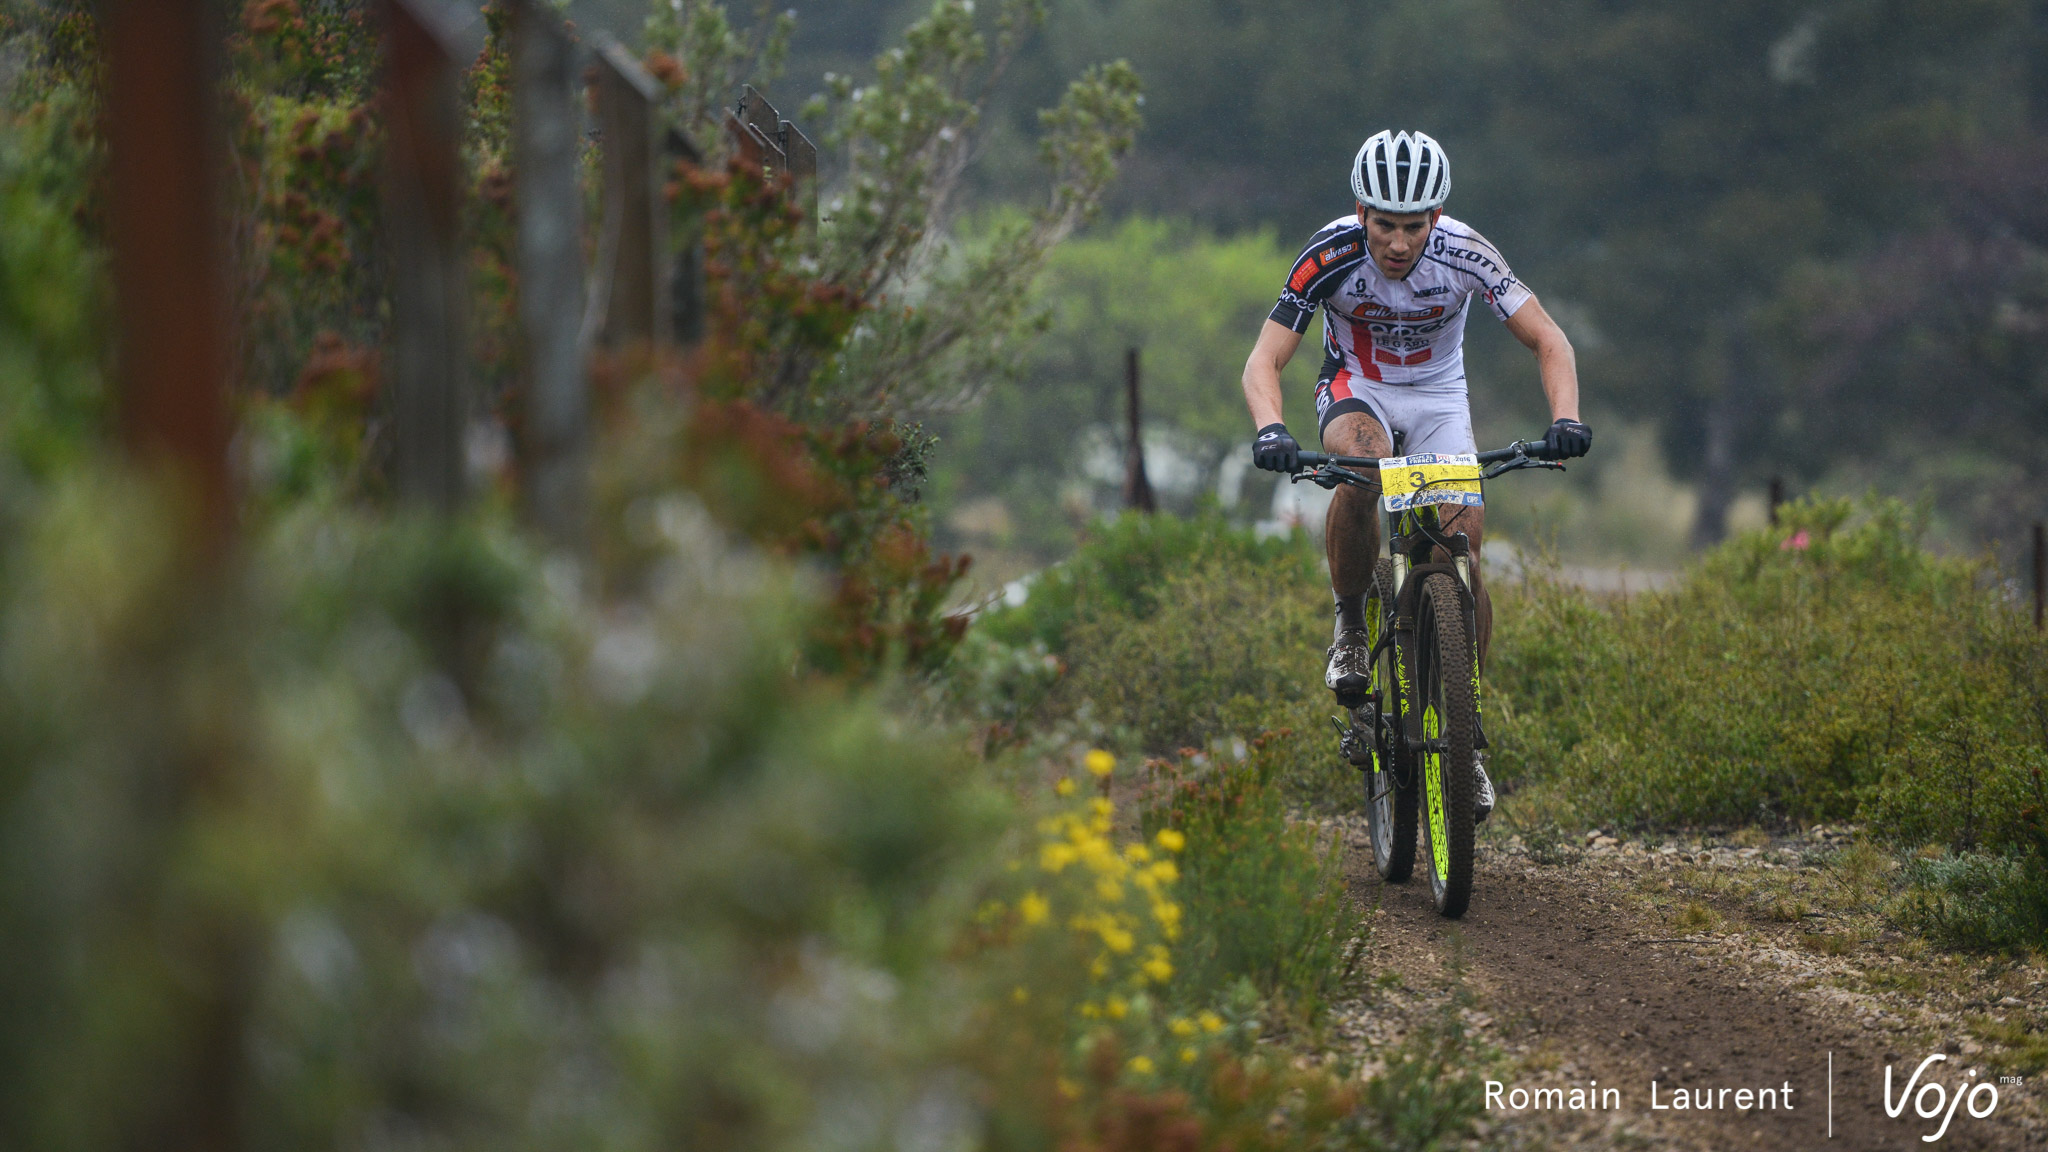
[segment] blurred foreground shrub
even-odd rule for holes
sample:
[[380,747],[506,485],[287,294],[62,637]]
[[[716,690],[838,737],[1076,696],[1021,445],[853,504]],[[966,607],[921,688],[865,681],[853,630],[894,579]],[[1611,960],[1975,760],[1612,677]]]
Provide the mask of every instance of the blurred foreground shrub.
[[790,673],[806,611],[781,567],[728,547],[703,514],[673,524],[674,547],[644,596],[602,603],[578,593],[574,569],[545,565],[489,524],[381,523],[332,507],[285,516],[210,592],[180,578],[162,507],[127,483],[95,473],[70,477],[7,552],[0,652],[0,928],[11,942],[0,962],[0,1144],[47,1148],[109,1147],[166,1127],[244,1132],[258,1143],[378,1144],[397,1139],[446,1147],[776,1147],[847,1123],[846,1106],[884,1128],[932,1110],[971,1124],[973,1104],[941,1073],[967,987],[941,974],[950,927],[969,910],[1005,810],[945,740],[903,728],[867,699]]

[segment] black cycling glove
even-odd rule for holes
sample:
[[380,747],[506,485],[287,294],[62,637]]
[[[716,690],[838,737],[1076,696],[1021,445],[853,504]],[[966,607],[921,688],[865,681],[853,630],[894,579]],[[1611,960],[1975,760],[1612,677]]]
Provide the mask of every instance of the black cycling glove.
[[1254,441],[1254,461],[1260,469],[1288,473],[1298,471],[1300,446],[1288,431],[1284,423],[1275,423],[1260,429]]
[[1590,428],[1577,420],[1559,417],[1544,434],[1545,453],[1554,459],[1576,458],[1584,456],[1589,452],[1592,436]]

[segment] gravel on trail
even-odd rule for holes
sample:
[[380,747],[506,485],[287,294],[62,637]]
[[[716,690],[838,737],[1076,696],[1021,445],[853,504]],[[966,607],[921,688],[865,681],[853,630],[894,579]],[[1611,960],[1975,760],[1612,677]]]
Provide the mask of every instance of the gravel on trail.
[[[1473,1060],[1500,1089],[1479,1125],[1482,1146],[1503,1148],[1762,1149],[2048,1148],[2048,1130],[2033,1073],[2001,1084],[2013,1056],[1975,1037],[1986,1019],[2041,1030],[2048,1021],[2047,969],[2040,962],[1957,958],[1910,948],[1883,931],[1837,955],[1814,947],[1813,912],[1777,922],[1731,896],[1700,903],[1669,897],[1674,885],[1716,868],[1765,880],[1800,869],[1814,847],[1628,843],[1614,836],[1588,835],[1584,849],[1531,854],[1518,840],[1496,834],[1483,844],[1472,908],[1459,922],[1436,915],[1424,877],[1388,886],[1374,872],[1362,817],[1339,819],[1351,892],[1367,911],[1369,989],[1332,1009],[1328,1042],[1367,1061],[1445,1011],[1461,1015]],[[1537,1089],[1576,1089],[1587,1102],[1617,1101],[1595,1089],[1618,1089],[1618,1108],[1555,1107],[1569,1095],[1545,1093],[1546,1109],[1533,1107]],[[1702,1090],[1711,1109],[1667,1107]],[[1884,1096],[1888,1065],[1899,1116],[1888,1116]],[[1951,1114],[1958,1085],[1969,1095]]]

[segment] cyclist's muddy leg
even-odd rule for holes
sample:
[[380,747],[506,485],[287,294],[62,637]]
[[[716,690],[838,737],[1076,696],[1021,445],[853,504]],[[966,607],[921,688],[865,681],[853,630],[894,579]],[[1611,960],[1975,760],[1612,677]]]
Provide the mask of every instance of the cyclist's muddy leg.
[[[1380,530],[1377,507],[1379,492],[1377,471],[1360,470],[1371,482],[1371,488],[1338,485],[1326,519],[1326,548],[1337,609],[1337,630],[1365,628],[1363,606],[1377,559]],[[1321,436],[1324,449],[1328,454],[1378,458],[1392,454],[1388,434],[1375,417],[1364,412],[1347,412],[1333,418]]]
[[1484,674],[1489,647],[1492,617],[1490,598],[1483,579],[1480,560],[1484,528],[1484,508],[1461,508],[1444,516],[1446,533],[1464,532],[1468,536],[1471,558],[1471,578],[1475,601],[1479,670]]

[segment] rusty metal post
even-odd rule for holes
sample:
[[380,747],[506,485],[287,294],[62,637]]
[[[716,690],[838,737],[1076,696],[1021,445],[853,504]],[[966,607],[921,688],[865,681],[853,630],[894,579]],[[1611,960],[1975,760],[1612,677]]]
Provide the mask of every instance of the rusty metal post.
[[1140,381],[1140,353],[1136,347],[1127,350],[1126,371],[1126,389],[1128,416],[1128,435],[1126,453],[1126,476],[1124,488],[1124,503],[1127,508],[1147,513],[1155,512],[1155,503],[1145,466],[1142,436]]
[[817,178],[818,154],[816,146],[789,120],[778,120],[778,143],[784,155],[786,171],[792,182],[792,194],[803,208],[806,224],[815,224],[818,218],[817,201],[818,197]]
[[221,156],[213,79],[215,35],[206,0],[107,0],[99,11],[110,76],[102,129],[109,145],[109,213],[119,332],[119,420],[125,443],[138,458],[171,471],[195,499],[198,524],[209,547],[225,542],[234,516],[226,453],[231,429],[226,400],[229,369],[228,305],[215,179]]
[[518,236],[518,290],[526,372],[520,449],[523,460],[523,498],[530,521],[556,545],[576,547],[584,538],[588,488],[588,378],[580,336],[584,291],[581,238],[580,123],[576,102],[575,47],[559,18],[544,0],[514,0],[510,44],[513,78],[515,195]]
[[747,84],[735,109],[727,116],[726,129],[735,141],[741,162],[759,167],[770,178],[784,177],[790,181],[791,194],[804,209],[806,224],[814,224],[817,219],[817,148],[793,122],[782,118],[773,105],[756,89]]
[[666,204],[659,193],[659,159],[662,153],[656,112],[661,88],[626,49],[606,36],[597,39],[597,105],[603,144],[604,222],[596,274],[606,286],[601,314],[603,344],[616,349],[650,343],[672,329],[668,300]]
[[462,197],[460,75],[466,59],[455,31],[464,18],[447,0],[380,0],[385,40],[385,113],[387,133],[383,202],[392,273],[391,370],[394,486],[401,499],[449,512],[460,503],[464,486],[467,397],[466,276],[459,224]]
[[785,171],[788,159],[782,149],[779,128],[779,114],[760,92],[751,85],[745,85],[739,102],[727,120],[727,131],[734,136],[742,163],[759,166],[765,175],[772,177]]
[[2037,631],[2042,630],[2048,619],[2044,619],[2044,611],[2048,611],[2048,527],[2038,520],[2033,526],[2032,536],[2033,550],[2033,578],[2034,624]]

